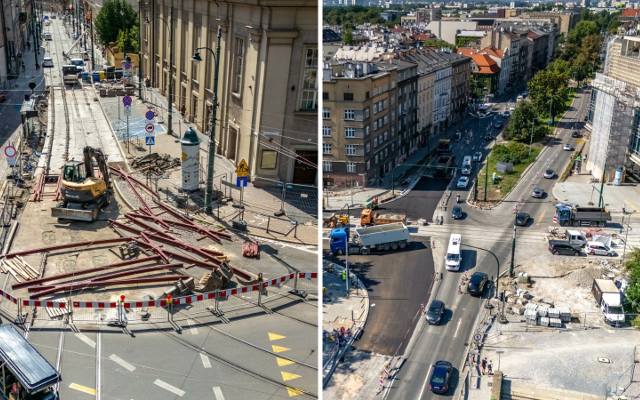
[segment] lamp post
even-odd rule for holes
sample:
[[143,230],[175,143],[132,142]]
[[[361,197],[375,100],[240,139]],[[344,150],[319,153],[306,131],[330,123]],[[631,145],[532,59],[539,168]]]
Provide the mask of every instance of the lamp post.
[[39,70],[38,56],[38,52],[39,46],[38,46],[36,30],[36,18],[34,8],[34,1],[36,0],[32,0],[31,3],[32,21],[33,27],[32,32],[33,38],[34,50],[35,68]]
[[[141,41],[142,36],[141,32],[142,28],[142,1],[140,0],[138,2],[138,26],[139,24],[138,31],[138,95],[140,100],[143,101],[143,93],[142,86],[143,82],[142,59],[142,39]],[[93,42],[92,47],[93,49]]]
[[222,30],[220,25],[217,30],[216,43],[216,48],[215,53],[210,47],[200,47],[196,49],[192,59],[195,62],[203,61],[198,51],[203,49],[209,51],[214,58],[214,74],[213,91],[212,106],[209,131],[207,176],[205,192],[205,211],[208,215],[212,213],[213,190],[213,185],[215,158],[216,154],[215,135],[216,120],[217,116],[218,96],[219,64],[220,58],[220,46]]

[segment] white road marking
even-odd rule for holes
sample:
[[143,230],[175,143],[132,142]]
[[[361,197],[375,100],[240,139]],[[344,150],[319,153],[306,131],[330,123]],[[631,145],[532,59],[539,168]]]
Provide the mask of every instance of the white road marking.
[[211,364],[209,359],[207,355],[203,353],[200,353],[200,355],[203,365],[204,368],[207,369],[211,368]]
[[194,320],[188,319],[187,322],[189,326],[190,333],[193,335],[197,335],[199,331],[198,332],[198,328],[194,325],[196,325],[196,323]]
[[459,329],[461,325],[462,320],[460,319],[459,319],[457,324],[456,329],[453,336],[455,338],[457,337]]
[[89,346],[95,349],[97,343],[82,333],[75,333],[75,335],[78,339],[82,341]]
[[102,332],[98,331],[96,339],[97,339],[96,354],[96,377],[95,398],[97,400],[101,400],[101,333]]
[[133,372],[136,368],[135,366],[129,363],[115,354],[110,354],[109,359],[124,368],[130,372]]
[[180,397],[183,397],[185,393],[186,392],[182,390],[159,379],[154,380],[154,384],[170,392],[171,392]]
[[225,399],[220,387],[218,386],[214,386],[213,389],[214,396],[216,400],[225,400]]

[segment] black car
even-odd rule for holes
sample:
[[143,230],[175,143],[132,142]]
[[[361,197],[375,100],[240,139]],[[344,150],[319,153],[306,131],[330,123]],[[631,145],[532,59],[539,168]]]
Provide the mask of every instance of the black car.
[[430,389],[433,393],[441,394],[445,394],[449,391],[449,387],[452,374],[453,370],[453,367],[451,363],[447,361],[437,361],[432,367],[431,375],[429,379],[429,383]]
[[452,213],[451,215],[453,219],[461,219],[465,216],[464,215],[460,206],[456,206],[452,208]]
[[530,215],[528,213],[524,212],[518,212],[515,217],[515,224],[518,226],[527,226],[531,219]]
[[576,256],[581,254],[581,250],[576,246],[571,244],[567,241],[557,240],[549,240],[548,248],[551,253],[555,255],[571,255]]
[[468,284],[468,291],[470,295],[477,296],[482,296],[488,284],[489,280],[487,274],[482,272],[474,272],[471,277]]
[[442,320],[445,310],[445,306],[443,301],[437,300],[433,300],[430,305],[426,313],[426,319],[429,324],[439,324]]
[[582,137],[582,135],[579,131],[575,130],[574,130],[571,135],[572,138],[578,138]]

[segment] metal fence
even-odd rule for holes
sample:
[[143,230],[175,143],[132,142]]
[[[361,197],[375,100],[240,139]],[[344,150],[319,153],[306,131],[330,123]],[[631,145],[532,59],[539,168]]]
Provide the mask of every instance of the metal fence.
[[286,215],[292,219],[302,222],[310,222],[317,223],[318,207],[318,190],[317,186],[294,184],[260,177],[256,177],[253,182],[256,187],[266,191],[274,197],[279,208]]

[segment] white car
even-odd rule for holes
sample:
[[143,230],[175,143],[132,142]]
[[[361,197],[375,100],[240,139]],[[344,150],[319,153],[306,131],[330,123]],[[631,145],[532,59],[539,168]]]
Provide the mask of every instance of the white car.
[[53,61],[51,57],[45,57],[43,58],[42,67],[47,67],[51,68],[55,66],[54,65]]
[[572,151],[574,150],[572,145],[570,143],[566,143],[565,145],[564,143],[563,150],[566,151]]
[[480,151],[473,153],[473,161],[475,161],[480,162],[482,159],[482,152],[478,152]]
[[469,177],[465,176],[461,176],[458,180],[456,186],[460,189],[466,189],[468,185],[469,181]]
[[589,241],[586,245],[585,251],[587,254],[594,255],[614,256],[616,255],[615,251],[611,250],[609,247],[602,243],[594,241]]

